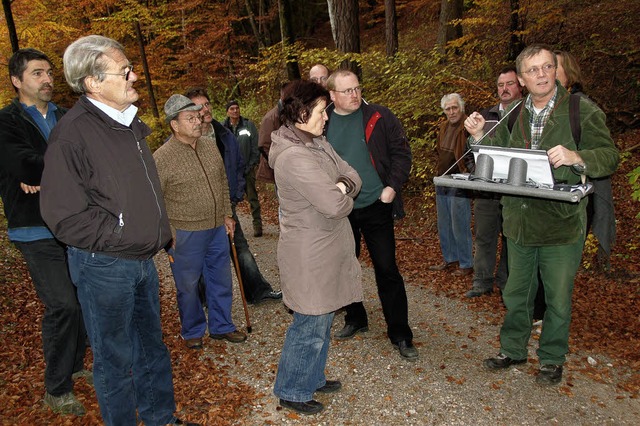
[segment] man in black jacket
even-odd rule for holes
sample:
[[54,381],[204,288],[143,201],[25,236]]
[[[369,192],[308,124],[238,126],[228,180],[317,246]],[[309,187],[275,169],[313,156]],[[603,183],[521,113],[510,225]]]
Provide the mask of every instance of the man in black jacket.
[[[404,216],[400,194],[402,187],[408,178],[411,167],[411,151],[401,123],[386,107],[363,102],[358,77],[348,70],[338,70],[329,77],[327,84],[334,107],[326,109],[329,119],[326,128],[328,140],[340,156],[358,171],[363,183],[360,193],[355,200],[353,211],[349,216],[356,243],[356,256],[359,255],[361,237],[364,237],[374,268],[378,290],[387,326],[387,334],[393,345],[397,347],[401,356],[407,359],[417,359],[418,353],[412,342],[413,335],[408,323],[408,303],[403,279],[398,269],[395,254],[394,217],[399,218]],[[363,303],[359,302],[346,307],[345,327],[334,336],[338,339],[349,339],[359,332],[368,331],[368,319]]]
[[90,381],[89,371],[83,370],[83,363],[86,350],[86,333],[75,289],[68,272],[64,246],[54,238],[42,219],[39,206],[40,190],[40,181],[44,165],[44,155],[51,130],[66,111],[51,102],[53,91],[53,72],[51,62],[45,54],[34,49],[22,49],[13,54],[9,62],[9,74],[17,96],[9,105],[0,111],[0,191],[8,224],[8,237],[24,255],[37,295],[45,307],[42,323],[42,338],[45,362],[45,393],[44,402],[56,413],[81,415],[85,413],[84,407],[75,397],[73,391],[73,378],[83,375]]
[[68,245],[68,262],[72,280],[76,286],[94,356],[95,389],[105,425],[132,425],[141,421],[150,425],[183,424],[174,416],[175,406],[170,355],[162,339],[160,319],[159,282],[153,256],[171,241],[171,232],[155,163],[145,140],[152,131],[137,116],[137,108],[132,104],[139,99],[134,86],[137,76],[120,43],[102,36],[90,35],[77,40],[66,48],[63,59],[66,80],[74,91],[83,95],[54,129],[45,158],[45,168],[42,178],[41,208],[43,217],[56,237]]

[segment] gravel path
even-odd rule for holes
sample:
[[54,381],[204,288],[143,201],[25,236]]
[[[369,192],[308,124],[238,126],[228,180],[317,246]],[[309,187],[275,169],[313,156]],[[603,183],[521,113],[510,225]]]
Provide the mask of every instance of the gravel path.
[[[464,302],[435,295],[417,283],[407,282],[410,323],[414,332],[414,342],[421,355],[415,363],[402,359],[385,336],[386,327],[376,292],[373,270],[363,266],[364,301],[369,314],[369,331],[348,341],[332,341],[327,368],[327,378],[341,380],[344,388],[336,394],[315,395],[327,408],[316,416],[301,416],[280,407],[271,392],[285,332],[291,317],[282,303],[273,301],[249,308],[253,332],[244,344],[226,344],[225,354],[215,353],[206,347],[203,356],[211,356],[234,377],[255,388],[260,397],[239,424],[248,425],[282,424],[345,425],[497,425],[537,425],[544,424],[583,425],[602,424],[619,425],[640,423],[640,402],[616,387],[617,378],[606,374],[615,364],[597,354],[571,354],[566,365],[563,382],[557,387],[544,388],[535,384],[534,375],[538,367],[535,355],[536,341],[530,344],[529,363],[499,373],[483,370],[482,359],[497,352],[500,319],[490,312],[473,312]],[[277,226],[265,224],[265,235],[260,238],[250,237],[249,242],[264,276],[278,289],[279,283],[276,260]],[[233,313],[235,323],[240,328],[246,327],[241,303],[235,290]],[[173,284],[166,259],[160,254],[157,264],[165,286]],[[344,313],[338,313],[332,329],[339,330],[344,322]],[[241,215],[243,229],[250,230],[251,224],[247,216]]]

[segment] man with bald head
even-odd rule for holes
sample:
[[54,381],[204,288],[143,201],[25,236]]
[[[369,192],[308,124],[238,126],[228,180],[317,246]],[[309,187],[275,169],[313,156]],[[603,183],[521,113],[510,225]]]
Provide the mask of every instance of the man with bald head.
[[321,64],[316,64],[310,69],[309,74],[309,80],[310,80],[321,85],[325,88],[327,88],[327,81],[330,74],[329,69],[325,65]]

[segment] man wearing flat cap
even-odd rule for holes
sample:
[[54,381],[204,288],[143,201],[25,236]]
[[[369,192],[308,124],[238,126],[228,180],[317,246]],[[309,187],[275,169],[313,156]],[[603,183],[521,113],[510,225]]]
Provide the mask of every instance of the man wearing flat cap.
[[[176,285],[182,336],[188,349],[202,349],[202,339],[208,328],[210,338],[238,343],[246,340],[246,335],[237,330],[231,319],[232,287],[228,234],[233,238],[235,223],[233,219],[226,174],[223,161],[213,139],[202,135],[200,111],[202,107],[183,95],[173,94],[165,104],[166,122],[171,126],[172,136],[154,154],[172,232],[173,240],[169,250],[171,267]],[[209,318],[207,319],[198,294],[198,282],[201,274],[204,278]]]
[[227,117],[223,124],[228,129],[234,134],[240,147],[240,151],[245,163],[244,175],[245,181],[245,191],[250,207],[253,220],[254,237],[261,237],[263,232],[262,227],[261,210],[258,196],[256,188],[256,166],[258,165],[260,158],[258,147],[258,131],[254,123],[240,114],[240,108],[237,101],[233,100],[226,104]]

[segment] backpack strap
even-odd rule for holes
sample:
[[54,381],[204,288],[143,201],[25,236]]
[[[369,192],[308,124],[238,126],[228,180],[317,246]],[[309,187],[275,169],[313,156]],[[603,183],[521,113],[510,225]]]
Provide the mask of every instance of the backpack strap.
[[572,136],[578,148],[581,140],[581,134],[580,111],[580,105],[581,97],[576,94],[571,94],[569,102],[569,114],[570,124]]
[[508,121],[508,127],[510,134],[512,130],[514,125],[520,114],[520,111],[524,102],[520,102],[510,113]]

